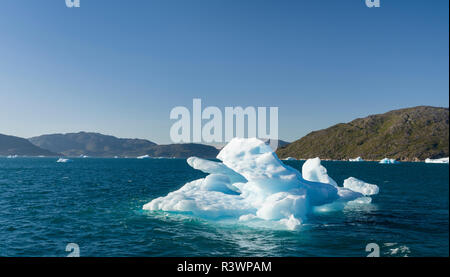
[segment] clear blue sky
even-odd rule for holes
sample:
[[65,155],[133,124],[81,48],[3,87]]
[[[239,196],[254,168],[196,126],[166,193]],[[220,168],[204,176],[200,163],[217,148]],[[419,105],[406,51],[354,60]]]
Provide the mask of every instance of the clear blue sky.
[[419,105],[448,106],[449,70],[449,0],[381,0],[381,8],[367,8],[362,0],[310,0],[306,1],[224,0],[81,0],[81,8],[67,9],[64,0],[2,0],[0,8],[0,133],[28,137],[47,133],[83,131],[95,131],[118,136],[146,138],[159,143],[169,143],[170,109],[179,105],[191,107],[193,97],[202,98],[204,106],[279,106],[280,139],[294,140],[312,131],[367,115],[399,108]]

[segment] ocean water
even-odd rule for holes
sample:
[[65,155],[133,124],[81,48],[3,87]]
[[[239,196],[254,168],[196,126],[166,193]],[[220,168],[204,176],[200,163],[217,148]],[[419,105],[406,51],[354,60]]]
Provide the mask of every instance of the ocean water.
[[[162,196],[179,188],[187,182],[207,175],[192,168],[182,159],[75,159],[68,163],[56,163],[56,158],[0,158],[0,256],[67,256],[66,247],[68,243],[76,243],[79,247],[81,256],[267,256],[353,256],[358,257],[367,256],[366,247],[367,243],[375,243],[380,247],[380,256],[449,256],[449,166],[440,164],[406,163],[395,165],[381,165],[374,162],[351,163],[347,162],[322,162],[331,177],[341,184],[345,178],[352,176],[380,186],[380,192],[369,205],[348,206],[338,211],[327,211],[310,215],[307,222],[298,230],[290,231],[248,227],[235,223],[223,223],[204,220],[184,215],[142,210],[142,206],[157,197]],[[290,165],[301,170],[302,161],[284,161]]]

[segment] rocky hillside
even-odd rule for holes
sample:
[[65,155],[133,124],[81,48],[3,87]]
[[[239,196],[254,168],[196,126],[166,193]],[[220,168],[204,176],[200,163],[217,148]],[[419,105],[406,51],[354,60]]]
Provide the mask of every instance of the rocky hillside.
[[27,140],[19,137],[11,136],[0,134],[0,156],[18,155],[19,156],[58,156],[58,154],[52,152],[38,147],[34,145]]
[[325,159],[343,160],[360,156],[366,160],[379,160],[385,157],[411,161],[423,160],[427,158],[449,157],[449,109],[426,106],[417,107],[395,110],[382,114],[373,115],[363,118],[356,119],[348,123],[341,123],[325,129],[312,132],[300,139],[284,147],[278,149],[277,153],[280,158],[293,157],[300,159],[318,157]]

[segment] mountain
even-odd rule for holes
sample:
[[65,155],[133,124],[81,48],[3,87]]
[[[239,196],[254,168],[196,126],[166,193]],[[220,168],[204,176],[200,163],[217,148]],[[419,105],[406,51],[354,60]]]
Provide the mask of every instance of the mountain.
[[147,150],[146,154],[153,157],[166,157],[187,158],[193,156],[204,158],[214,158],[218,155],[219,151],[218,149],[212,146],[200,144],[188,143],[186,144],[176,144],[160,145],[156,145]]
[[197,156],[207,158],[214,158],[218,152],[214,147],[198,144],[180,144],[158,145],[156,143],[142,139],[135,139],[119,138],[112,136],[96,133],[81,132],[77,133],[57,134],[44,135],[31,138],[28,140],[35,145],[48,150],[62,153],[67,156],[77,156],[84,155],[96,157],[108,157],[121,156],[134,157],[146,155],[154,157],[175,157],[184,158],[192,156]]
[[0,155],[5,156],[11,155],[28,156],[58,156],[59,154],[40,148],[34,145],[27,140],[23,138],[11,136],[0,134]]
[[427,158],[449,157],[449,109],[426,106],[419,106],[410,108],[395,110],[389,112],[356,119],[348,123],[341,123],[325,129],[312,132],[300,139],[284,147],[278,149],[277,153],[280,158],[293,157],[300,159],[319,157],[323,159],[345,160],[360,156],[366,160],[379,160],[386,157],[407,161],[423,160]]
[[48,150],[61,153],[67,156],[78,156],[83,155],[103,157],[108,156],[119,156],[125,153],[130,155],[137,151],[138,154],[142,152],[139,150],[148,148],[157,144],[147,140],[137,139],[123,139],[97,133],[80,132],[78,133],[56,134],[44,135],[31,138],[28,140],[35,145]]

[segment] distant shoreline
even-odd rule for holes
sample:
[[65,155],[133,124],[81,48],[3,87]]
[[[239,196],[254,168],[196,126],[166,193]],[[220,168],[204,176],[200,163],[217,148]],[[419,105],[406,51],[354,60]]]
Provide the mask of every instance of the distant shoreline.
[[[0,155],[0,158],[8,159],[25,158],[48,158],[57,159],[62,157],[66,158],[83,160],[84,159],[132,159],[143,160],[147,159],[151,160],[164,159],[188,159],[189,157],[150,157],[144,159],[140,159],[137,157],[122,157],[100,156],[91,156],[87,157],[71,156],[38,156],[18,155],[17,157],[11,158],[4,155]],[[330,162],[343,162],[356,163],[372,162],[370,163],[376,162],[380,162],[380,160],[367,160],[355,162],[356,161],[350,161],[346,159],[339,160],[331,159],[323,159],[319,157],[321,161]],[[398,160],[399,162],[404,163],[425,163],[425,160]],[[306,159],[301,158],[293,161],[305,161],[310,158]],[[280,159],[281,161],[286,162],[284,161],[292,162],[292,161]],[[217,159],[215,158],[208,158],[211,159]]]

